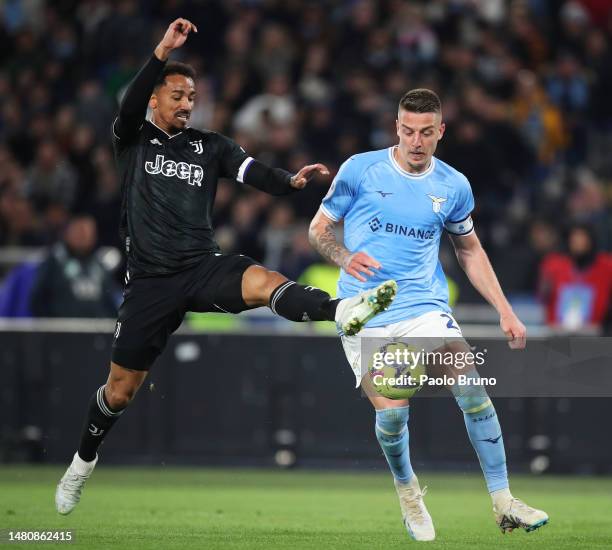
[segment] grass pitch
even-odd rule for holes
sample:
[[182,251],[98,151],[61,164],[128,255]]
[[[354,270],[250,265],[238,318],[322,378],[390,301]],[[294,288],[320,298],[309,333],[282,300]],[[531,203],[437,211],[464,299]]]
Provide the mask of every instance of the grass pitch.
[[[80,504],[71,515],[63,517],[56,514],[53,502],[55,485],[64,470],[58,467],[0,467],[0,529],[36,530],[73,529],[77,540],[67,548],[193,549],[399,549],[419,544],[410,540],[401,523],[399,508],[389,474],[175,468],[116,468],[99,466],[89,481]],[[612,478],[572,478],[512,477],[513,493],[550,514],[550,523],[534,533],[519,531],[502,536],[494,522],[489,499],[480,476],[440,475],[423,472],[419,475],[421,484],[430,486],[426,501],[434,520],[438,539],[427,548],[461,549],[518,548],[590,549],[612,549]],[[10,548],[52,547],[58,544],[10,544],[0,546]]]

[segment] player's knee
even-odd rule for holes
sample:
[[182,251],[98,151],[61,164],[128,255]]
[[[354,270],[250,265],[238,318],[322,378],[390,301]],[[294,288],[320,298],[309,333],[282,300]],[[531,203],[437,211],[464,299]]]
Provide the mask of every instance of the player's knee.
[[138,376],[134,376],[130,373],[125,375],[115,373],[111,374],[106,384],[105,392],[105,396],[110,407],[117,410],[124,408],[132,401],[144,378],[144,373],[138,373]]
[[465,413],[472,414],[480,412],[488,407],[492,405],[491,401],[485,388],[480,383],[480,377],[476,369],[466,373],[466,383],[456,385],[451,387],[452,392],[460,409]]
[[270,271],[261,266],[252,266],[244,273],[242,288],[244,301],[248,304],[256,303],[262,305],[267,305],[270,297],[275,288],[276,288],[288,279],[278,272]]
[[134,397],[139,387],[125,384],[107,384],[105,395],[109,405],[112,409],[117,410],[127,407]]
[[397,407],[381,409],[376,410],[376,417],[375,432],[378,439],[385,438],[393,438],[403,435],[407,428],[407,423],[409,411],[409,406]]

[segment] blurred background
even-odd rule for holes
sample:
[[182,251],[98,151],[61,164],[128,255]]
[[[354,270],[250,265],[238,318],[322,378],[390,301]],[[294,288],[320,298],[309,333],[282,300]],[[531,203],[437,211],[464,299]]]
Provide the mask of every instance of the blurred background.
[[[171,19],[189,17],[200,29],[174,57],[197,68],[197,102],[190,125],[230,135],[253,156],[269,164],[295,170],[309,162],[325,162],[333,173],[351,154],[394,145],[397,102],[406,90],[426,86],[440,93],[447,130],[436,155],[468,176],[476,198],[475,226],[509,298],[533,335],[610,334],[612,277],[612,3],[607,0],[585,0],[273,1],[4,0],[0,6],[0,363],[4,380],[1,389],[0,461],[65,461],[80,430],[78,423],[92,389],[105,378],[114,319],[121,295],[124,262],[117,231],[121,199],[110,140],[110,127],[121,93],[155,46]],[[331,463],[382,464],[372,432],[369,407],[352,388],[352,376],[331,327],[290,324],[261,309],[242,316],[191,315],[153,372],[151,385],[104,445],[110,461],[250,461],[282,465]],[[307,243],[307,227],[331,181],[316,180],[304,191],[279,200],[227,180],[220,183],[215,206],[216,237],[224,251],[245,253],[292,278],[335,292],[337,269],[324,263]],[[510,399],[498,403],[512,464],[535,471],[612,471],[612,450],[585,429],[581,419],[609,413],[610,400],[552,399]],[[454,403],[437,400],[418,403],[415,454],[431,467],[475,467]],[[457,316],[467,335],[498,335],[496,313],[482,302],[459,268],[448,242],[440,250]],[[229,386],[218,373],[229,367],[234,376]],[[153,430],[151,420],[164,417],[164,430]],[[241,447],[235,435],[250,434]]]

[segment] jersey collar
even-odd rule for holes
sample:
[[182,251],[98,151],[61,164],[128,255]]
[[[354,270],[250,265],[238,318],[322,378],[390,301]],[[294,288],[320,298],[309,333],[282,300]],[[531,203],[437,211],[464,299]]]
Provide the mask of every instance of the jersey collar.
[[391,163],[394,168],[403,176],[413,179],[421,179],[427,176],[432,173],[435,167],[435,157],[432,156],[431,160],[430,165],[427,169],[420,173],[416,174],[410,173],[404,170],[397,162],[394,157],[393,153],[397,146],[393,146],[388,149],[388,155]]
[[183,133],[183,131],[173,135],[168,134],[167,132],[155,124],[152,120],[148,119],[147,120],[147,121],[161,132],[169,139],[170,139],[174,138]]

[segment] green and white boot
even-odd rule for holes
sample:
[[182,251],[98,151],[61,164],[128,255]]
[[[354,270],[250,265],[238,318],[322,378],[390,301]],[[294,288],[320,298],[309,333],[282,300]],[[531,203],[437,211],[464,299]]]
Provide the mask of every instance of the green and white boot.
[[338,304],[335,318],[337,327],[344,335],[351,336],[360,332],[367,322],[378,314],[386,310],[393,301],[397,293],[397,283],[393,280],[388,280],[374,288],[363,292],[351,298],[342,299]]

